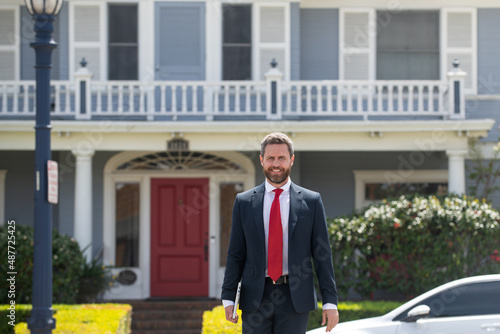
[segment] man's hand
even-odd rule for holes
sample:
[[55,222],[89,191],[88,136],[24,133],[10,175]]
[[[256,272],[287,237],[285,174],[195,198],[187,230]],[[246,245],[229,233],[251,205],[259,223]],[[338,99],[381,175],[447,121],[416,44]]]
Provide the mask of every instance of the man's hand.
[[[321,326],[325,325],[325,323],[327,324],[326,331],[326,332],[330,332],[339,322],[339,314],[337,309],[330,309],[326,310],[323,310],[322,315],[322,321]],[[226,310],[226,314],[227,316],[227,312]]]
[[234,305],[230,305],[230,306],[225,307],[225,312],[226,320],[231,321],[229,322],[237,323],[238,321],[238,313],[234,319],[233,316]]

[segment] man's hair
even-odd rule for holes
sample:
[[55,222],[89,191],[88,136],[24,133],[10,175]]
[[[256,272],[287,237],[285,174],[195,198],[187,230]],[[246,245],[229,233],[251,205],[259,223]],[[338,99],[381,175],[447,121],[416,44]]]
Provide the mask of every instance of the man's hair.
[[265,137],[264,138],[261,143],[261,150],[260,154],[263,158],[264,156],[266,147],[270,144],[286,144],[291,158],[294,154],[294,145],[292,141],[288,136],[283,133],[278,132],[274,132],[269,134]]

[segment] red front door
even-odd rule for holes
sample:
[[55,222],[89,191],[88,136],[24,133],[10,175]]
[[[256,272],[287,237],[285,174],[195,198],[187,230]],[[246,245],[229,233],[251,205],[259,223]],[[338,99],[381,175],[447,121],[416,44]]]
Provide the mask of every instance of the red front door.
[[208,296],[208,214],[209,210],[208,179],[151,179],[151,297],[182,296]]

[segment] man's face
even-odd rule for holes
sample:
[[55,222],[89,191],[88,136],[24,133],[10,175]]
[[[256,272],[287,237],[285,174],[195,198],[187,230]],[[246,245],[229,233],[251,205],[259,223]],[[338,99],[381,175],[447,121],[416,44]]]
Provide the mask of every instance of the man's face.
[[291,157],[286,144],[270,144],[266,146],[264,156],[260,156],[261,165],[263,166],[263,171],[268,180],[272,184],[276,187],[280,187],[286,183],[290,174],[294,159],[294,156]]

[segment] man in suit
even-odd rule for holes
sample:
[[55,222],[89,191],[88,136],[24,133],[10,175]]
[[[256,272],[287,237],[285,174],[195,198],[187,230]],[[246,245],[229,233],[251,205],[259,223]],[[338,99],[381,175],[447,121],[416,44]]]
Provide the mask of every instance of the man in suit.
[[262,140],[260,159],[266,179],[264,183],[255,188],[237,195],[233,208],[232,225],[225,275],[222,290],[222,299],[227,320],[237,324],[238,317],[233,318],[233,311],[238,282],[242,281],[240,305],[242,312],[243,334],[302,334],[306,331],[309,313],[317,307],[316,293],[314,288],[312,262],[316,271],[323,303],[323,318],[322,325],[327,324],[326,332],[331,331],[339,321],[337,306],[337,292],[336,288],[324,208],[319,194],[301,187],[291,182],[289,175],[295,158],[292,141],[284,134],[275,132],[268,135]]

